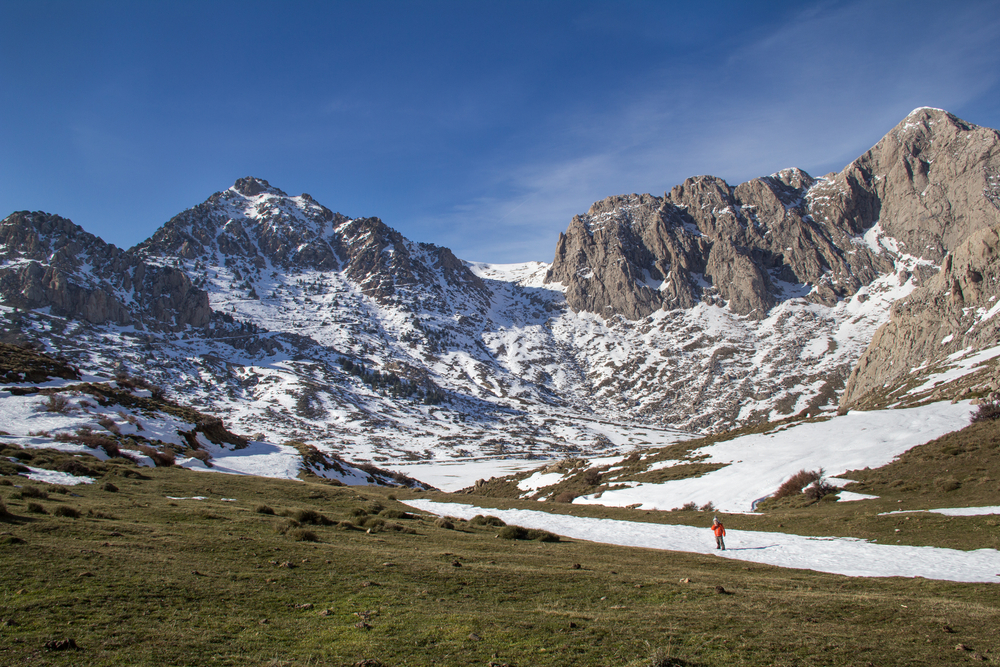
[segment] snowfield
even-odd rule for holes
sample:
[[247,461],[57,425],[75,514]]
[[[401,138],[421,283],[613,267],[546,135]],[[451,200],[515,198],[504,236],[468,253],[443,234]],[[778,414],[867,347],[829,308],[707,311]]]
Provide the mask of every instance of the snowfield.
[[[671,510],[692,501],[700,507],[710,502],[721,512],[735,513],[752,511],[754,502],[772,493],[787,479],[800,470],[823,470],[832,477],[831,483],[843,486],[850,481],[835,478],[844,471],[884,466],[909,449],[968,425],[972,407],[967,401],[958,403],[940,402],[914,408],[863,412],[854,411],[822,421],[798,423],[763,433],[747,435],[703,447],[693,452],[693,456],[706,455],[701,463],[725,463],[724,467],[699,477],[669,481],[657,484],[637,484],[631,487],[575,498],[574,503],[625,507],[636,504],[642,509]],[[852,494],[842,499],[862,499],[861,494]]]
[[885,545],[852,538],[811,537],[754,531],[741,531],[732,522],[727,526],[726,551],[715,551],[713,536],[707,525],[703,528],[569,516],[530,510],[503,510],[479,508],[472,505],[409,499],[405,503],[419,510],[439,515],[470,519],[479,514],[495,515],[509,524],[545,530],[567,537],[615,545],[715,555],[735,560],[858,577],[914,577],[961,582],[1000,583],[1000,552],[993,549],[981,549],[968,552],[944,548]]
[[[62,380],[45,383],[51,388],[67,387],[57,395],[66,401],[59,411],[47,410],[48,397],[39,395],[14,396],[9,390],[0,390],[0,436],[5,442],[27,448],[47,448],[106,460],[110,457],[104,448],[65,440],[81,433],[98,435],[114,433],[134,437],[142,443],[155,443],[162,450],[167,445],[175,452],[187,451],[188,444],[183,434],[196,426],[164,412],[125,408],[117,404],[99,405],[93,395],[70,388],[75,382]],[[304,471],[329,479],[335,479],[349,486],[394,483],[390,478],[374,476],[345,462],[331,462],[329,467],[306,463],[298,449],[292,446],[252,440],[244,448],[214,444],[199,432],[195,437],[201,449],[209,455],[211,467],[198,458],[176,456],[175,465],[193,470],[297,480]],[[25,466],[30,470],[23,475],[35,481],[66,485],[94,482],[92,478]],[[151,456],[122,444],[121,451],[140,466],[156,466]],[[132,394],[148,397],[149,392],[140,390]]]

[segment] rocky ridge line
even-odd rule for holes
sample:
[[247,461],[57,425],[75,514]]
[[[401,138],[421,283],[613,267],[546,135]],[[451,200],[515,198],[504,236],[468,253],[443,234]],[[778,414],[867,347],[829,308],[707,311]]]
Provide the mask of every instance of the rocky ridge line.
[[894,268],[891,259],[861,238],[876,225],[896,242],[898,252],[939,263],[946,253],[973,232],[997,223],[996,201],[1000,201],[1000,138],[995,130],[974,126],[942,110],[923,108],[911,113],[875,146],[838,173],[816,180],[801,170],[790,169],[734,187],[711,175],[691,178],[661,197],[646,194],[611,197],[594,204],[585,216],[576,216],[560,239],[546,281],[563,283],[571,309],[638,320],[659,309],[687,308],[697,302],[725,303],[734,313],[760,319],[780,300],[802,295],[801,285],[809,289],[805,299],[830,306]]

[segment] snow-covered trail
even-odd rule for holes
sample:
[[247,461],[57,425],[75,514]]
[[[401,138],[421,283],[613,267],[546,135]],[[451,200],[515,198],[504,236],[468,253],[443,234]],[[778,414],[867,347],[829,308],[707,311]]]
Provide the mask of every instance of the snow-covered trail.
[[705,528],[569,516],[533,510],[505,510],[481,508],[472,505],[409,499],[406,504],[426,512],[469,519],[478,514],[492,514],[511,524],[550,531],[568,537],[609,544],[718,555],[730,559],[851,576],[876,577],[912,577],[961,582],[1000,583],[1000,551],[989,549],[966,551],[942,548],[876,544],[855,538],[829,538],[740,530],[727,526],[726,551],[716,551],[710,529]]

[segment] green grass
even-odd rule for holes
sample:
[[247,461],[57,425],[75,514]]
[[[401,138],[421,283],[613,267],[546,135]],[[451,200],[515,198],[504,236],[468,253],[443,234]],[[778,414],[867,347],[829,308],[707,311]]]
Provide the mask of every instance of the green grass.
[[[714,557],[600,545],[574,540],[551,542],[496,539],[498,527],[455,520],[448,530],[389,497],[417,494],[399,489],[350,488],[194,472],[174,468],[136,469],[125,461],[91,464],[120,490],[102,491],[101,483],[65,489],[47,487],[46,514],[31,513],[16,487],[0,485],[0,495],[10,513],[0,523],[0,664],[30,665],[352,665],[374,659],[385,665],[622,665],[659,664],[694,665],[940,665],[1000,654],[1000,597],[997,586],[900,579],[856,579],[742,563]],[[682,516],[697,524],[701,513],[659,513],[589,508],[591,512],[647,521]],[[294,517],[304,518],[318,542],[295,539]],[[72,638],[80,650],[46,650],[47,642]],[[345,525],[381,512],[371,531]],[[79,510],[80,518],[56,516],[57,506]],[[581,508],[552,503],[544,507],[581,513]],[[200,495],[208,500],[170,500]],[[23,486],[23,477],[4,478]],[[257,512],[265,504],[275,515]],[[413,532],[385,529],[392,524]]]

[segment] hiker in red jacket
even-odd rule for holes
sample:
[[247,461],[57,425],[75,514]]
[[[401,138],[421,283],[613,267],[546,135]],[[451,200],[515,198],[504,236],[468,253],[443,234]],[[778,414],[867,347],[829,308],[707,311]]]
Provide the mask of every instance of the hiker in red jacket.
[[716,537],[716,549],[725,550],[724,537],[726,533],[723,524],[715,517],[711,528]]

